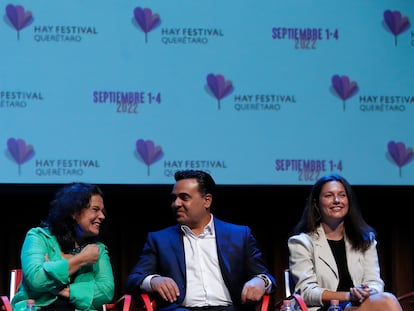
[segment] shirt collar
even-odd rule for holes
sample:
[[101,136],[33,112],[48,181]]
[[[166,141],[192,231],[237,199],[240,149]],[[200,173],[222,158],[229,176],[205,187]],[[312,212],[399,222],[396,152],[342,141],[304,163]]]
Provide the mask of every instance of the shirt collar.
[[[204,228],[202,236],[203,235],[214,235],[214,225],[213,216],[211,213],[211,217],[209,222]],[[181,225],[180,227],[184,234],[190,234],[194,235],[194,234],[190,228],[186,225]]]

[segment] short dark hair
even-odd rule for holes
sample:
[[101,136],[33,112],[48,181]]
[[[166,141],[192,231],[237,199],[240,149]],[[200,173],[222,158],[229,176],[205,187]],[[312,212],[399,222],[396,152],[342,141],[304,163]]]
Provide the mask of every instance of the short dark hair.
[[204,171],[200,170],[179,170],[181,171],[177,171],[174,175],[175,181],[178,181],[184,179],[196,179],[198,183],[198,190],[201,195],[203,195],[210,194],[214,196],[216,189],[216,184],[214,180],[210,174]]

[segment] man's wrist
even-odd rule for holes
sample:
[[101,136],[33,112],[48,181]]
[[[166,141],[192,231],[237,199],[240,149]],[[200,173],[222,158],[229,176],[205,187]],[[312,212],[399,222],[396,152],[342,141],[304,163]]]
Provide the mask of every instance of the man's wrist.
[[151,283],[152,278],[156,277],[157,276],[161,276],[157,274],[153,274],[155,275],[150,275],[144,278],[144,279],[140,286],[141,289],[147,292],[153,292],[152,286]]
[[260,274],[255,276],[263,280],[265,284],[265,288],[267,289],[271,284],[271,282],[267,275],[263,274]]

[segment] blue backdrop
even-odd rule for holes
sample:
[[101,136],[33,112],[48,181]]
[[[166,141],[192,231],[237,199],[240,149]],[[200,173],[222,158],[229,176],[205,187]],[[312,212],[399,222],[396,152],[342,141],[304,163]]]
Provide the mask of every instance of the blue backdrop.
[[18,2],[2,2],[0,89],[0,183],[64,183],[76,180],[105,184],[171,184],[174,171],[185,168],[202,169],[211,172],[219,184],[248,185],[280,185],[311,184],[324,173],[339,172],[355,185],[414,185],[414,25],[414,2],[405,0],[352,0],[348,1],[266,0],[153,1],[73,0],[59,1],[23,0]]

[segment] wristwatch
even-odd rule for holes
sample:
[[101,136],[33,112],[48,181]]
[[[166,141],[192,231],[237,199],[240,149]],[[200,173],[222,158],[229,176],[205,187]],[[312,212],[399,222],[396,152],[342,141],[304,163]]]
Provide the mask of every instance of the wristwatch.
[[268,277],[264,274],[260,274],[255,276],[263,280],[265,284],[265,288],[266,288],[270,285],[270,281]]

